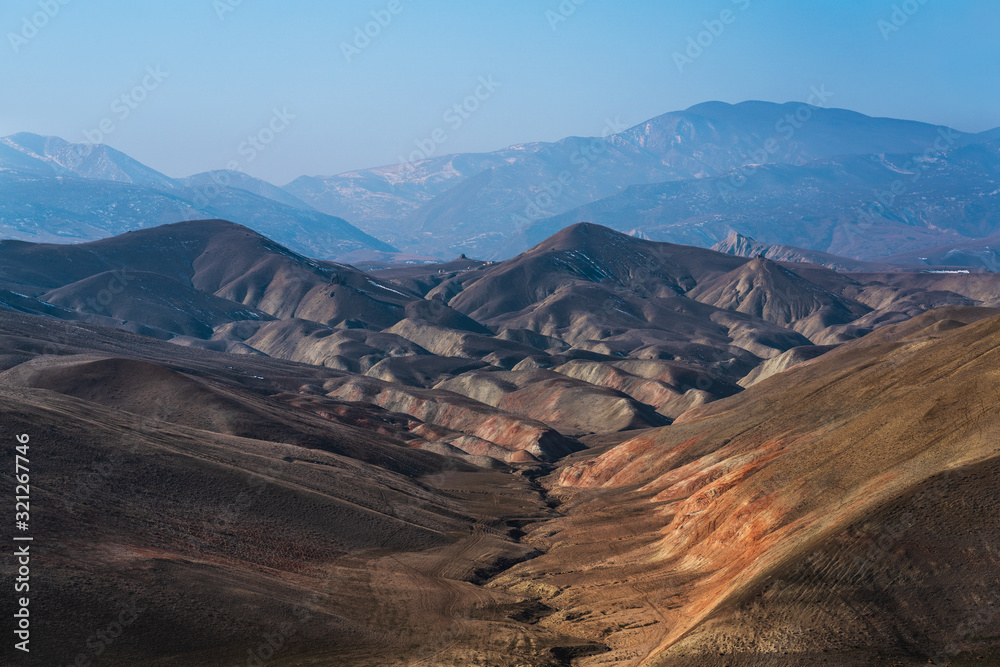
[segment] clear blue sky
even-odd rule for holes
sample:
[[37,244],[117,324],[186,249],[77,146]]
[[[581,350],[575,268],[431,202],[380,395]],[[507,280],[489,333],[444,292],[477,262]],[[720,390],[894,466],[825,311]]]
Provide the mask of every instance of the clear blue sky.
[[[912,14],[892,25],[893,7],[903,0],[842,0],[827,3],[780,0],[640,1],[564,0],[575,12],[551,27],[561,1],[398,0],[401,10],[349,63],[340,47],[392,0],[329,2],[245,0],[176,0],[161,3],[115,0],[7,0],[0,11],[0,135],[29,131],[80,141],[106,117],[115,123],[105,142],[174,177],[240,163],[247,172],[282,185],[301,174],[329,174],[394,162],[439,127],[446,131],[439,153],[494,150],[515,143],[600,133],[608,117],[630,124],[708,100],[805,100],[812,85],[824,85],[835,94],[830,104],[867,113],[941,123],[974,132],[1000,126],[1000,38],[1000,3],[990,0],[907,0]],[[240,143],[269,124],[275,107],[296,116],[251,163],[239,151]],[[674,55],[727,8],[729,21],[698,57],[679,71]],[[491,77],[501,85],[456,127],[442,119],[446,110],[476,91],[479,76]],[[120,120],[124,106],[113,101],[143,82],[147,67],[160,67],[168,76]],[[42,10],[39,1],[55,14],[34,34],[23,22]]]

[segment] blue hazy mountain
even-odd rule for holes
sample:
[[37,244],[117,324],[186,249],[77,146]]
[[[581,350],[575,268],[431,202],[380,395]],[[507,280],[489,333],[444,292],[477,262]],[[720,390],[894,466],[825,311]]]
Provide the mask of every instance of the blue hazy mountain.
[[[301,177],[284,188],[324,212],[340,216],[407,251],[450,257],[462,251],[479,257],[504,257],[513,254],[507,245],[525,229],[545,219],[618,194],[630,186],[720,178],[745,165],[799,166],[843,156],[935,154],[962,146],[991,140],[995,133],[970,134],[921,122],[871,117],[847,110],[790,103],[745,102],[737,105],[710,102],[660,116],[630,128],[607,122],[603,138],[571,137],[558,142],[517,145],[493,153],[447,155],[333,176]],[[727,215],[726,202],[707,189],[703,206],[705,215]],[[627,230],[647,223],[631,225],[625,218],[603,222]],[[708,245],[726,237],[704,236]],[[694,231],[684,239],[698,241]],[[789,244],[793,239],[775,239]]]
[[584,220],[655,240],[708,246],[725,240],[733,231],[769,244],[794,246],[844,256],[870,260],[958,242],[969,250],[969,241],[1000,234],[1000,141],[959,147],[938,155],[914,159],[912,154],[851,155],[810,162],[803,165],[773,164],[741,168],[719,176],[653,184],[631,186],[610,197],[533,224],[513,236],[500,252],[517,254],[562,228]]
[[183,220],[224,219],[245,225],[309,256],[331,259],[357,250],[394,251],[393,247],[365,233],[340,218],[320,212],[280,188],[240,172],[212,172],[175,180],[142,164],[119,151],[103,145],[73,144],[58,138],[21,133],[0,140],[0,237],[39,242],[72,242],[93,240]]
[[659,116],[631,128],[610,120],[599,137],[570,137],[557,142],[520,144],[490,153],[427,156],[421,149],[403,156],[400,164],[330,176],[304,176],[281,188],[239,172],[215,171],[175,180],[113,149],[23,133],[0,139],[0,235],[33,241],[88,240],[180,220],[221,218],[244,224],[303,253],[324,258],[399,250],[415,255],[448,258],[461,254],[490,259],[510,257],[574,222],[591,221],[647,238],[711,246],[735,231],[769,244],[788,245],[867,260],[1000,234],[995,214],[994,165],[1000,129],[973,135],[921,122],[871,117],[847,110],[790,103],[743,102],[735,105],[711,102]]

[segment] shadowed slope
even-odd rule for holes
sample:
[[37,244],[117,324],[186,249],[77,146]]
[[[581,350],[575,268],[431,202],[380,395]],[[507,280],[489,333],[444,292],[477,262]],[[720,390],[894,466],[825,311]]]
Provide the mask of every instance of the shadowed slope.
[[[144,307],[153,311],[172,308],[174,299],[186,300],[187,317],[193,317],[195,309],[231,312],[248,311],[238,319],[255,319],[254,308],[277,317],[300,316],[323,322],[337,323],[353,319],[387,327],[403,317],[405,304],[418,298],[399,287],[388,284],[347,266],[308,259],[244,227],[220,220],[178,223],[124,234],[110,239],[71,246],[6,242],[0,245],[0,282],[15,290],[35,295],[47,293],[55,302],[104,314],[125,308],[134,319],[163,317],[159,312],[144,313]],[[200,328],[181,325],[182,332],[173,327],[171,331],[205,337]],[[225,319],[217,316],[206,318],[216,326]],[[233,302],[228,306],[210,295]],[[192,290],[208,293],[198,299]],[[171,286],[170,280],[180,284],[181,290]]]
[[[485,591],[471,583],[535,553],[512,536],[506,517],[549,516],[550,511],[525,477],[484,472],[459,460],[415,449],[394,435],[407,433],[397,415],[325,399],[326,417],[298,402],[311,396],[293,390],[338,375],[333,371],[261,357],[220,355],[90,325],[69,325],[32,316],[3,313],[0,322],[0,422],[8,434],[27,433],[31,436],[33,530],[40,539],[32,545],[32,628],[47,640],[32,646],[30,665],[83,663],[180,665],[253,663],[267,655],[269,664],[410,664],[423,660],[547,663],[548,649],[568,640],[507,617],[524,606],[518,597]],[[93,634],[124,617],[128,626],[99,649]]]

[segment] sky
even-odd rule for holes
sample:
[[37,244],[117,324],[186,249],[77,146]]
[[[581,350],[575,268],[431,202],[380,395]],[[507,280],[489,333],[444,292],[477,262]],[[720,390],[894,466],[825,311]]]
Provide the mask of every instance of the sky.
[[1000,42],[994,34],[1000,22],[1000,3],[990,0],[845,0],[823,3],[794,0],[538,0],[386,0],[342,2],[239,0],[174,0],[165,3],[106,0],[7,0],[0,11],[0,137],[22,131],[107,144],[174,178],[232,166],[281,186],[301,175],[326,175],[399,162],[419,150],[433,155],[496,150],[513,144],[599,134],[608,124],[629,125],[710,100],[806,101],[815,86],[831,93],[829,105],[869,114],[939,123],[969,132],[1000,127]]

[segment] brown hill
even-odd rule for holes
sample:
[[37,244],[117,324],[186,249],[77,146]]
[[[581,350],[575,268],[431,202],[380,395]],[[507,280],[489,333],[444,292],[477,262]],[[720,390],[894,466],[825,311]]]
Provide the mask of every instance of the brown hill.
[[669,421],[654,411],[648,403],[633,399],[629,394],[601,385],[572,378],[561,372],[534,369],[509,372],[492,372],[466,373],[439,383],[437,387],[467,396],[509,412],[543,420],[563,433],[573,436],[596,432],[621,431],[664,425]]
[[[317,321],[342,321],[367,317],[383,327],[402,318],[404,304],[417,298],[398,287],[388,285],[347,266],[307,259],[246,228],[223,220],[178,223],[129,233],[109,239],[76,245],[6,244],[0,247],[0,282],[15,290],[36,296],[88,280],[58,297],[75,304],[115,297],[132,283],[134,274],[154,274],[184,286],[188,293],[193,289],[228,300],[281,318],[304,314]],[[153,301],[168,301],[175,296],[172,282],[153,284]]]
[[[988,663],[995,658],[996,618],[987,614],[997,582],[995,360],[999,331],[1000,280],[995,274],[843,273],[812,265],[753,260],[628,237],[589,224],[571,228],[511,261],[491,264],[467,260],[366,274],[351,267],[309,260],[233,224],[180,224],[81,246],[0,245],[0,389],[0,422],[7,433],[31,433],[38,554],[38,637],[38,664],[71,664],[475,665],[659,664],[691,666],[912,664],[969,648]],[[143,612],[100,656],[87,641],[134,600]],[[86,310],[103,299],[106,315]]]
[[[0,343],[5,370],[0,376],[0,421],[8,434],[30,433],[32,516],[32,630],[49,639],[31,647],[30,665],[101,660],[105,664],[234,664],[263,649],[286,663],[316,661],[349,664],[364,659],[387,665],[430,659],[453,648],[441,639],[452,636],[495,661],[515,655],[528,662],[563,640],[505,617],[523,608],[519,598],[483,591],[470,582],[532,553],[511,536],[506,516],[543,516],[550,512],[526,479],[496,474],[416,448],[376,431],[375,423],[391,424],[391,416],[339,404],[361,414],[344,416],[364,429],[294,407],[280,390],[328,380],[335,372],[262,357],[236,358],[89,325],[66,325],[31,316],[7,314],[0,318]],[[116,622],[126,626],[98,645],[93,633]],[[16,364],[14,353],[29,358]]]
[[864,305],[839,296],[817,284],[803,278],[790,269],[761,257],[752,259],[733,271],[698,285],[688,294],[693,298],[720,308],[740,312],[799,331],[806,336],[833,325],[840,325],[855,321],[872,310]]
[[[542,600],[559,611],[543,621],[548,626],[604,639],[616,650],[592,664],[621,660],[646,665],[724,665],[790,653],[787,664],[812,664],[821,657],[835,665],[870,656],[924,657],[975,646],[998,633],[1000,618],[979,613],[994,588],[1000,560],[993,545],[1000,525],[992,508],[1000,506],[1000,486],[989,471],[1000,464],[1000,423],[983,397],[995,394],[1000,318],[978,309],[942,309],[891,327],[766,380],[733,397],[687,412],[674,426],[637,437],[594,459],[564,469],[559,477],[560,494],[573,504],[568,518],[538,529],[537,542],[557,548],[502,579],[513,590],[549,591]],[[589,610],[585,619],[570,620],[580,608]]]
[[[592,431],[596,413],[586,406],[607,390],[623,392],[632,402],[625,412],[647,417],[612,419],[607,424],[648,427],[654,410],[669,417],[728,394],[763,363],[796,347],[839,344],[942,305],[986,305],[1000,301],[1000,284],[988,276],[975,276],[983,284],[976,289],[947,274],[841,274],[812,265],[788,265],[633,238],[592,224],[574,225],[509,262],[485,263],[463,258],[446,264],[404,267],[371,275],[346,266],[306,259],[244,228],[221,221],[175,224],[78,246],[6,244],[0,278],[25,292],[8,294],[11,309],[109,325],[208,350],[241,354],[262,354],[428,389],[454,378],[466,395],[477,395],[476,382],[492,383],[479,371],[549,369],[589,384],[586,401],[568,398],[579,386],[539,379],[537,388],[519,384],[518,391],[539,400],[513,402],[510,408],[527,418],[581,432]],[[696,378],[681,384],[654,385],[609,364],[620,361],[672,361],[695,370]],[[591,362],[585,374],[565,364],[576,359]]]
[[567,228],[515,258],[489,268],[465,273],[438,287],[431,293],[446,293],[451,282],[465,287],[450,305],[478,320],[486,322],[501,315],[521,311],[543,300],[569,281],[605,284],[636,289],[649,296],[662,296],[686,292],[708,275],[724,273],[742,264],[745,260],[698,248],[638,240],[597,225],[582,223]]
[[[91,276],[39,296],[42,301],[73,310],[93,313],[127,322],[133,321],[177,335],[210,338],[213,334],[214,328],[228,322],[250,320],[271,320],[270,314],[207,293],[157,273],[130,271],[126,277],[120,279],[121,273],[108,271]],[[109,285],[116,291],[110,292]]]

